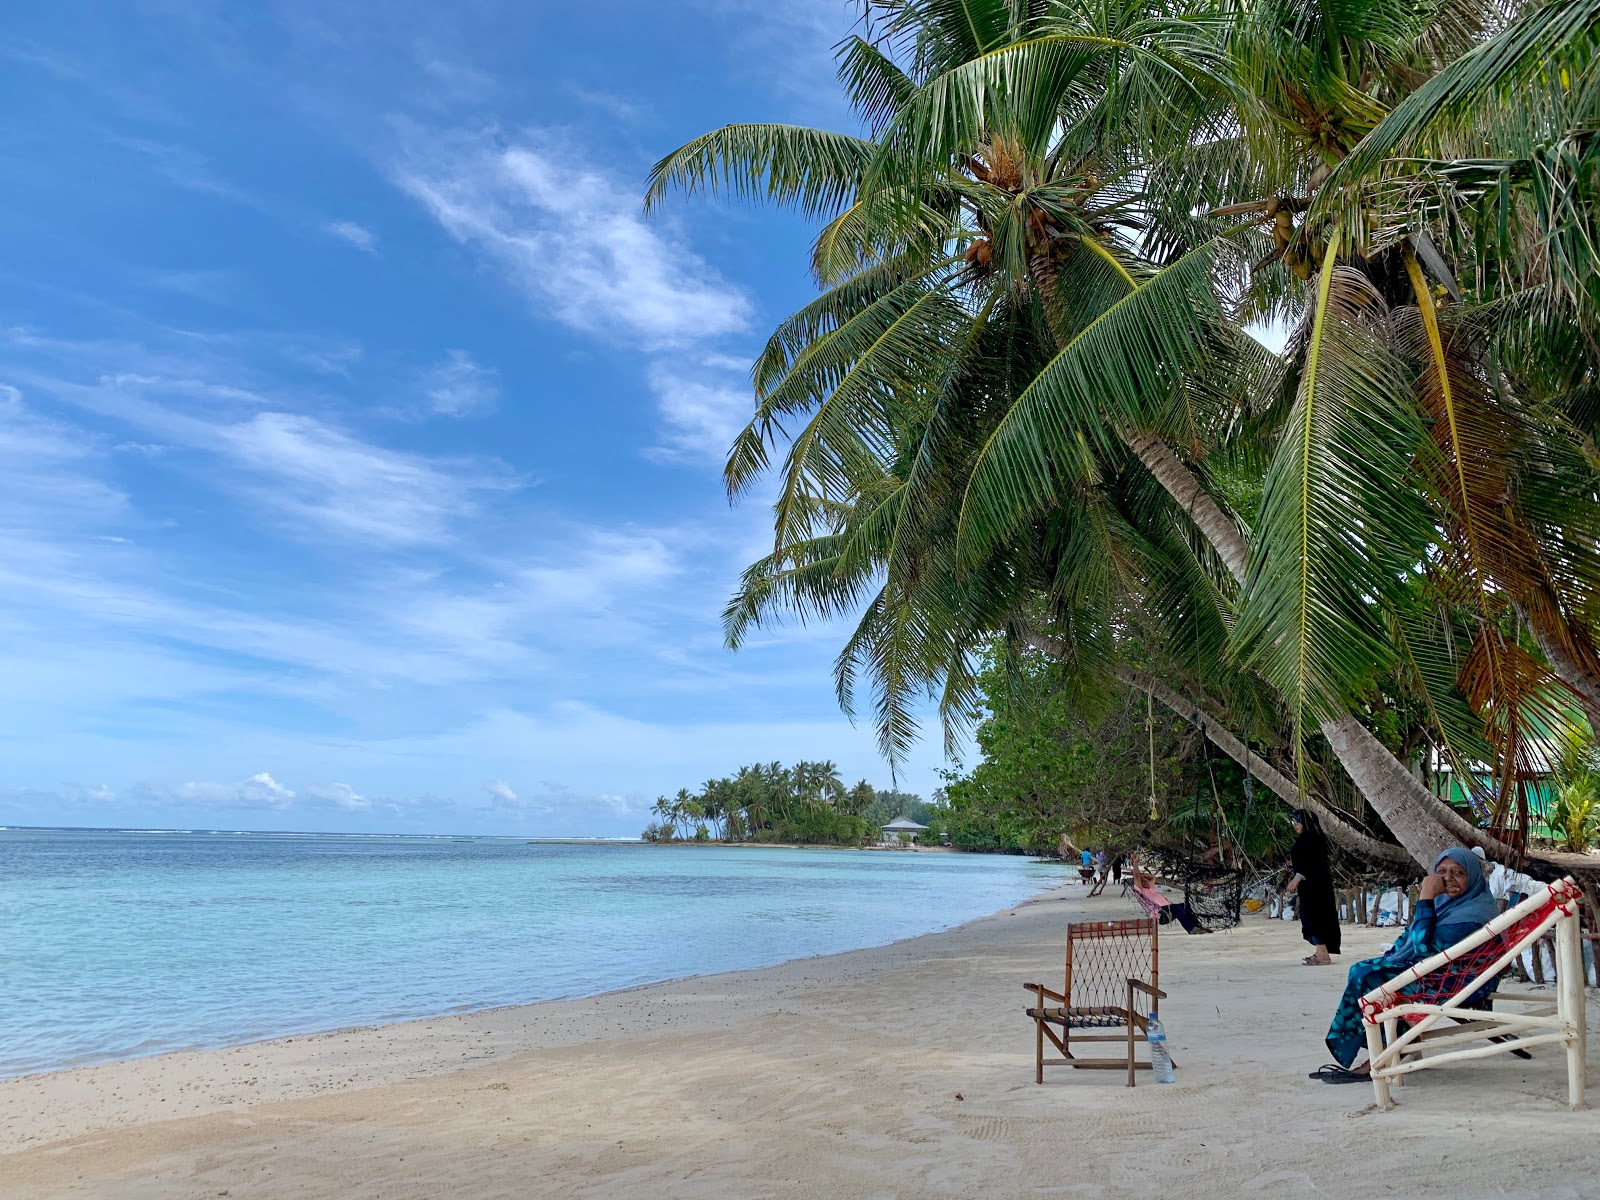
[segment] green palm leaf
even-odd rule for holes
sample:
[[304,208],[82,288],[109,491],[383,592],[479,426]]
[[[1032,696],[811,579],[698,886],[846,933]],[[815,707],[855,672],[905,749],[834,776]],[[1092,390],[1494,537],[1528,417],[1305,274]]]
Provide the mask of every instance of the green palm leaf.
[[1094,470],[1094,452],[1116,449],[1125,433],[1165,418],[1185,372],[1200,363],[1214,346],[1213,332],[1221,316],[1210,283],[1213,249],[1208,243],[1129,292],[1078,332],[1019,396],[980,452],[962,503],[959,538],[966,561],[973,562],[1014,532],[1027,516],[1046,507]]
[[644,204],[647,212],[655,209],[674,186],[689,192],[726,192],[745,199],[757,199],[784,206],[794,206],[807,215],[832,215],[848,205],[863,169],[876,153],[871,141],[828,131],[783,124],[731,124],[701,136],[661,159],[650,171]]
[[1406,481],[1423,436],[1409,399],[1407,373],[1375,335],[1374,322],[1381,319],[1381,302],[1361,273],[1336,265],[1336,246],[1331,246],[1321,272],[1296,405],[1282,433],[1263,488],[1253,553],[1240,605],[1234,648],[1241,664],[1260,673],[1283,695],[1300,745],[1308,722],[1346,713],[1360,690],[1395,661],[1393,647],[1373,608],[1422,557],[1430,530],[1425,510]]

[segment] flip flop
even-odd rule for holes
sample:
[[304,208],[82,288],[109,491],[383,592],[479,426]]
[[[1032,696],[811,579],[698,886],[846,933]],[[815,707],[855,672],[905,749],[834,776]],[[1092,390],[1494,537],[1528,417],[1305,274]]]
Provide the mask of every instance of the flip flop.
[[1303,965],[1333,965],[1330,959],[1326,961],[1318,959],[1314,956],[1309,956],[1301,960]]
[[1339,1084],[1365,1082],[1370,1082],[1370,1075],[1355,1072],[1338,1064],[1328,1064],[1309,1074],[1309,1078],[1332,1084]]

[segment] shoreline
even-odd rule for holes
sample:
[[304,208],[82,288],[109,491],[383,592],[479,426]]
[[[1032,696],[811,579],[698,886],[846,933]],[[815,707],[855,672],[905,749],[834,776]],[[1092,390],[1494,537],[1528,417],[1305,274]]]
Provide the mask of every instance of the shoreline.
[[[1176,1085],[1124,1087],[1118,1071],[1053,1072],[1037,1087],[1023,981],[1059,982],[1065,922],[1137,916],[1132,904],[1065,882],[1007,909],[945,930],[838,954],[555,1001],[75,1069],[0,1083],[1,1194],[8,1200],[78,1197],[190,1200],[196,1196],[312,1200],[603,1196],[620,1200],[780,1197],[804,1200],[1051,1195],[1118,1200],[1179,1193],[1200,1200],[1255,1195],[1361,1200],[1379,1193],[1472,1200],[1505,1195],[1577,1200],[1595,1191],[1594,1114],[1567,1112],[1560,1055],[1537,1051],[1530,1062],[1499,1056],[1417,1076],[1392,1113],[1372,1113],[1369,1087],[1330,1087],[1305,1078],[1327,1056],[1320,1040],[1344,973],[1304,968],[1298,926],[1260,918],[1208,938],[1162,935],[1162,1010],[1180,1067]],[[1389,931],[1347,927],[1345,962],[1375,953]]]
[[[991,914],[990,906],[1029,898],[1062,882],[1023,861],[996,873],[980,864],[974,871],[938,872],[939,878],[961,880],[978,875],[998,881],[994,886],[947,896],[930,906],[858,913],[854,919],[837,918],[822,931],[755,940],[731,928],[729,936],[687,946],[676,940],[630,949],[626,938],[598,955],[572,944],[570,955],[523,960],[520,941],[504,946],[505,961],[476,957],[489,967],[477,970],[466,960],[460,970],[437,976],[439,986],[410,988],[403,974],[393,987],[344,970],[330,1004],[300,1004],[293,985],[276,1004],[271,982],[316,979],[300,975],[304,954],[292,944],[262,990],[249,992],[240,1003],[195,1017],[170,1001],[136,1023],[131,1014],[147,1011],[134,999],[125,1012],[114,1001],[124,978],[108,979],[99,992],[112,1003],[105,1017],[118,1019],[96,1037],[98,1013],[90,1013],[88,1024],[51,1027],[48,1019],[22,1019],[13,1055],[0,1063],[0,1083],[179,1055],[209,1053],[290,1040],[332,1036],[526,1006],[587,999],[713,973],[762,969],[791,961],[868,948],[947,929]],[[700,866],[660,867],[670,874],[721,871],[707,860]],[[610,842],[633,861],[642,842]],[[836,854],[829,869],[818,855],[817,871],[830,876],[845,860]],[[239,975],[218,968],[213,980],[226,987]],[[470,944],[452,930],[448,940],[470,957]],[[511,847],[536,859],[542,854],[537,843]],[[837,848],[750,843],[774,850]],[[639,934],[647,936],[652,918],[648,910],[640,914]],[[901,877],[904,872],[871,872],[873,878]],[[804,877],[803,859],[794,860],[797,880]],[[723,924],[740,921],[736,912],[724,915]],[[767,868],[752,865],[734,870],[764,872]],[[250,976],[253,964],[243,962],[239,972]],[[596,843],[572,842],[589,852]]]
[[[270,1057],[297,1043],[301,1049],[286,1057],[305,1058],[304,1050],[322,1043],[380,1039],[389,1033],[396,1042],[430,1042],[441,1034],[470,1037],[474,1031],[433,1028],[451,1023],[493,1019],[494,1024],[554,1011],[560,1007],[602,1002],[657,989],[735,979],[904,946],[938,938],[1010,915],[1053,898],[1070,886],[1066,880],[1044,888],[1015,905],[943,928],[854,949],[797,957],[772,964],[670,977],[577,996],[466,1008],[384,1022],[305,1031],[259,1039],[160,1050],[148,1054],[70,1065],[0,1078],[0,1158],[36,1143],[29,1135],[13,1145],[3,1134],[19,1126],[11,1103],[13,1091],[22,1085],[37,1084],[47,1105],[56,1092],[100,1091],[100,1081],[95,1075],[150,1064],[159,1072],[168,1062],[181,1073],[222,1063],[221,1056],[236,1056],[246,1052]],[[177,1105],[168,1115],[200,1115],[212,1109]],[[272,1099],[295,1098],[292,1086],[281,1093],[274,1087]],[[457,1064],[442,1059],[435,1069],[449,1071]],[[100,1119],[87,1113],[80,1115],[92,1121]],[[776,848],[834,848],[797,846]]]

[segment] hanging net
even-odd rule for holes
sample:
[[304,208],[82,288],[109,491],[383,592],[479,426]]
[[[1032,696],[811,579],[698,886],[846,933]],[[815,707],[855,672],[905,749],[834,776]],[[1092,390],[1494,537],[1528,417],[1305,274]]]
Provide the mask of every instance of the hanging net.
[[1185,863],[1184,882],[1184,898],[1198,922],[1207,929],[1216,930],[1230,928],[1240,923],[1246,880],[1242,870],[1191,860]]

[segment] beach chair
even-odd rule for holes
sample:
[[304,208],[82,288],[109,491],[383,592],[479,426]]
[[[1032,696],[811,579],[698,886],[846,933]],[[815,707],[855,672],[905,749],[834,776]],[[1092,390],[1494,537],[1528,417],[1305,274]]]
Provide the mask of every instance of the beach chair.
[[[1364,995],[1361,1005],[1376,1100],[1381,1109],[1394,1106],[1392,1089],[1415,1071],[1502,1053],[1525,1054],[1529,1047],[1556,1043],[1565,1047],[1569,1107],[1585,1107],[1585,971],[1579,922],[1580,887],[1569,877],[1537,892],[1468,937]],[[1496,994],[1500,977],[1528,947],[1536,946],[1554,928],[1557,974],[1554,996]],[[1503,1010],[1496,1005],[1516,1005],[1517,1011]]]
[[[1136,1061],[1136,1045],[1147,1038],[1149,1012],[1159,1012],[1159,1001],[1167,995],[1159,989],[1158,929],[1156,920],[1147,919],[1069,923],[1067,930],[1064,986],[1059,993],[1035,982],[1024,985],[1036,1002],[1025,1011],[1035,1025],[1036,1083],[1042,1084],[1045,1066],[1065,1065],[1080,1069],[1119,1069],[1127,1072],[1127,1087],[1135,1086],[1135,1071],[1150,1068],[1149,1061]],[[1122,1056],[1085,1058],[1073,1054],[1073,1043],[1120,1044],[1124,1049]],[[1049,1055],[1046,1049],[1047,1040],[1061,1056]]]

